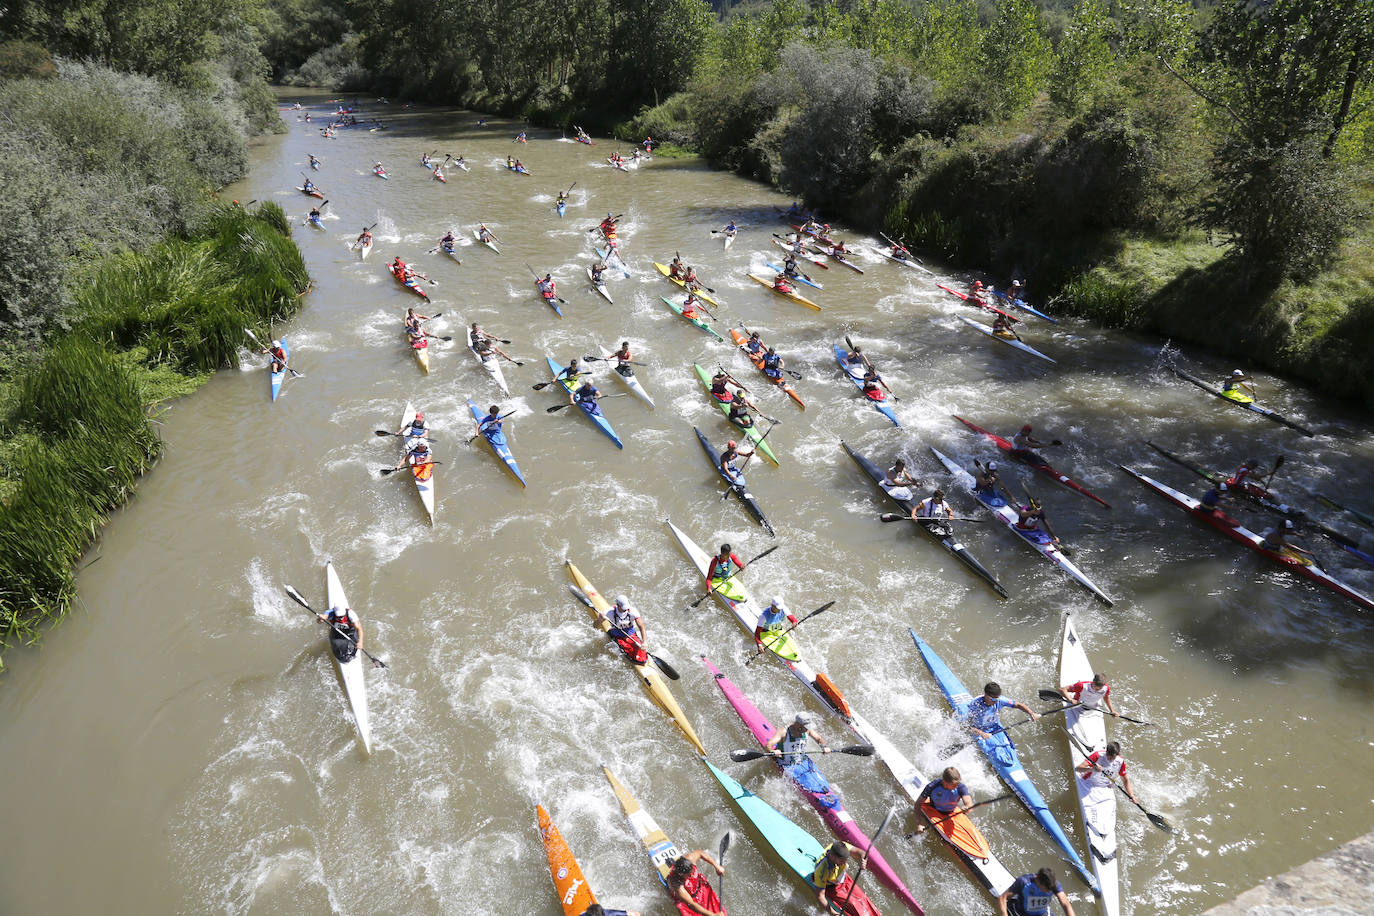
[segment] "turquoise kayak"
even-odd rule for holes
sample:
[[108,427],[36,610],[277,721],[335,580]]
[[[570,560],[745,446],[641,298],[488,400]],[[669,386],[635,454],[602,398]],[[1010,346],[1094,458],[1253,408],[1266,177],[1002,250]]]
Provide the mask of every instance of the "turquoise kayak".
[[[270,389],[272,402],[278,399],[279,392],[286,374],[286,368],[279,372],[272,372],[269,364]],[[286,339],[282,337],[281,342],[282,349],[287,358],[287,364],[289,365],[290,348]]]
[[[591,422],[599,428],[618,448],[623,449],[623,443],[614,431],[607,419],[600,413],[599,406],[592,402],[579,402],[578,406]],[[546,357],[547,363],[552,374],[557,377],[565,368],[550,357]],[[577,390],[584,383],[571,384],[567,381],[560,380],[560,385],[570,393]]]
[[[988,739],[972,738],[1003,781],[1021,801],[1063,852],[1068,862],[1095,894],[1101,895],[1100,887],[1095,877],[1087,868],[1020,763],[1015,746],[1005,731],[997,731]],[[966,714],[974,699],[967,689],[939,657],[930,646],[909,629],[912,638],[945,697],[960,718]]]
[[[505,465],[522,487],[526,486],[526,482],[510,449],[504,432],[499,430],[493,433],[487,433],[478,426],[478,431],[487,442],[497,457],[501,459]],[[469,398],[467,402],[475,424],[487,415]]]
[[689,317],[684,314],[683,306],[676,303],[664,297],[660,297],[663,302],[675,313],[685,321],[690,323],[719,340],[724,341],[724,338],[702,318]]

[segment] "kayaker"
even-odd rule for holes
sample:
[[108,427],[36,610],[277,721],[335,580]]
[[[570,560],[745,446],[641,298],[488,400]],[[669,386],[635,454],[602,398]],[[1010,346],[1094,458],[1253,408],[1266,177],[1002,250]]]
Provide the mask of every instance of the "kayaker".
[[456,241],[451,229],[439,240],[438,247],[446,253],[453,253],[455,249]]
[[964,715],[965,724],[969,731],[981,738],[990,738],[992,734],[1003,730],[1000,720],[1000,710],[1007,708],[1015,708],[1025,713],[1035,722],[1041,717],[1038,713],[1023,703],[1002,698],[1002,689],[997,682],[988,682],[985,686],[983,695],[973,700]]
[[579,916],[642,916],[638,911],[631,911],[612,909],[605,909],[599,904],[592,904]]
[[[1261,534],[1262,540],[1260,546],[1272,551],[1281,553],[1290,552],[1304,555],[1308,558],[1315,556],[1310,551],[1291,542],[1291,538],[1297,537],[1296,523],[1291,519],[1284,519],[1279,526],[1266,528]],[[1312,562],[1310,558],[1307,562]]]
[[887,397],[881,387],[881,377],[874,366],[868,365],[862,379],[862,392],[869,399],[873,401],[882,401]]
[[422,154],[421,159],[422,165],[428,167],[432,160],[430,154]]
[[792,294],[795,292],[793,287],[787,282],[784,274],[778,273],[774,279],[772,286],[775,291],[786,294]]
[[508,154],[506,166],[509,170],[514,170],[516,167],[516,161],[513,156],[509,155]]
[[424,321],[431,320],[429,316],[425,316],[418,313],[412,307],[407,309],[406,315],[403,320],[407,331],[413,335],[421,334],[423,330],[420,324]]
[[740,452],[737,441],[732,439],[728,441],[724,450],[720,453],[719,466],[723,474],[732,481],[738,482],[741,475],[734,465],[734,461],[740,458],[750,458],[755,451],[748,451]]
[[527,136],[526,131],[522,130],[516,135],[514,143],[515,142],[527,143]]
[[705,587],[708,593],[716,588],[722,583],[741,572],[745,569],[745,565],[732,550],[730,543],[724,543],[708,565]]
[[669,275],[670,279],[681,279],[684,271],[684,266],[680,258],[675,256],[669,264]]
[[684,916],[695,914],[702,916],[726,916],[716,892],[705,877],[698,871],[698,863],[705,862],[714,868],[719,877],[726,873],[722,865],[706,851],[698,849],[683,855],[675,860],[666,882],[668,891],[678,910]]
[[596,402],[603,395],[589,379],[573,393],[574,402],[583,406],[588,415],[601,416],[601,409]]
[[802,755],[806,748],[808,738],[813,739],[822,750],[822,754],[829,754],[830,750],[823,738],[811,729],[814,719],[809,713],[799,712],[788,726],[777,730],[765,745],[765,749],[781,760],[784,766],[792,766],[800,763],[806,758]]
[[[1045,513],[1042,505],[1032,499],[1031,504],[1024,506],[1016,506],[1018,513],[1018,519],[1015,525],[1016,529],[1027,532],[1038,530],[1041,524],[1045,522]],[[1060,542],[1058,538],[1046,531],[1049,535],[1052,543],[1057,546]]]
[[490,230],[484,224],[479,224],[478,234],[479,240],[483,243],[490,243],[494,237]]
[[628,597],[622,594],[618,596],[606,615],[611,627],[607,634],[619,645],[623,652],[638,664],[643,664],[647,659],[647,653],[643,646],[646,639],[646,630],[640,612],[630,604]]
[[892,467],[888,468],[880,485],[884,490],[896,499],[911,499],[914,494],[908,487],[920,485],[920,481],[909,474],[905,460],[897,457]]
[[739,392],[738,396],[739,400],[745,400],[742,393],[743,387],[721,368],[712,378],[710,389],[710,393],[715,400],[722,403],[730,403],[736,399],[736,393],[730,391],[728,385],[733,384]]
[[430,448],[424,439],[415,441],[413,446],[409,450],[394,467],[399,469],[408,465],[415,468],[431,464],[432,460]]
[[364,227],[354,243],[354,247],[365,247],[372,244],[373,238],[372,234],[368,228]]
[[344,663],[351,661],[364,644],[364,631],[356,614],[349,608],[330,607],[326,613],[316,615],[320,623],[334,626],[329,635],[331,648],[338,660]]
[[727,419],[741,429],[747,430],[754,427],[755,421],[748,409],[747,403],[742,397],[732,402],[727,415]]
[[849,251],[842,240],[835,240],[829,249],[829,253],[838,259],[843,260],[843,256],[849,254]]
[[615,371],[625,377],[633,377],[634,373],[632,363],[632,354],[629,341],[627,340],[621,342],[620,348],[613,353],[610,358],[616,361]]
[[1222,381],[1221,386],[1223,393],[1233,393],[1239,395],[1247,395],[1252,398],[1256,396],[1255,388],[1248,383],[1254,380],[1240,369],[1234,369],[1230,375]]
[[1007,299],[1014,301],[1025,301],[1025,283],[1020,279],[1013,279],[1008,290]]
[[322,216],[320,207],[312,207],[307,217],[310,221],[318,224],[320,221]]
[[1046,867],[1033,874],[1022,875],[1005,891],[997,898],[999,916],[1050,916],[1052,901],[1057,900],[1063,908],[1066,916],[1075,916],[1075,912],[1053,869]]
[[974,462],[977,472],[974,476],[975,485],[973,490],[977,494],[991,497],[996,495],[997,486],[1001,483],[998,473],[998,464],[994,461],[990,461],[985,465]]
[[1012,437],[1012,455],[1031,464],[1038,465],[1046,464],[1045,460],[1032,450],[1036,448],[1060,444],[1057,440],[1047,443],[1038,440],[1032,436],[1033,427],[1029,424],[1024,424],[1019,432]]
[[731,219],[722,231],[727,237],[734,237],[738,231],[738,227],[733,219]]
[[404,274],[408,269],[408,265],[397,255],[389,266],[389,268],[393,274],[400,276]]
[[453,160],[457,166],[466,170],[468,168],[464,158],[461,154]]
[[1222,502],[1225,498],[1229,489],[1225,482],[1216,483],[1204,493],[1200,500],[1200,509],[1209,513],[1214,516],[1225,517]]
[[524,167],[522,162],[517,158],[514,164],[514,170],[518,172],[525,171],[525,167]]
[[597,261],[590,266],[591,274],[591,280],[593,284],[598,286],[604,284],[603,275],[608,265],[603,261]]
[[1011,339],[1020,339],[1013,329],[1008,317],[1002,314],[998,313],[995,317],[992,329],[993,333],[1001,337]]
[[484,357],[493,352],[509,361],[516,361],[497,346],[499,338],[482,330],[475,321],[469,331],[469,344],[478,353],[479,357]]
[[552,278],[550,273],[546,273],[545,277],[538,281],[538,286],[542,294],[547,298],[554,298],[557,294],[557,286],[556,281]]
[[427,437],[429,430],[426,422],[424,413],[417,411],[411,423],[403,425],[396,434],[407,438],[422,439]]
[[780,634],[787,628],[787,624],[797,625],[798,621],[786,606],[782,598],[775,595],[768,607],[759,615],[754,632],[755,643],[761,650],[763,647],[762,636],[768,633]]
[[432,177],[433,180],[446,181],[443,171],[443,167],[440,165],[436,165],[433,170]]
[[312,154],[308,154],[309,164],[312,169],[319,169],[321,164],[320,160]]
[[681,307],[683,317],[689,319],[695,319],[700,320],[706,317],[698,308],[700,301],[696,296],[694,292],[690,292]]
[[310,179],[306,178],[304,181],[303,191],[308,194],[315,192],[317,190],[315,185]]
[[1133,803],[1138,803],[1127,771],[1126,760],[1122,757],[1119,743],[1113,740],[1107,742],[1103,750],[1092,752],[1074,769],[1092,790],[1104,790],[1109,797],[1115,784],[1121,787]]
[[805,251],[806,237],[800,234],[796,234],[791,241],[791,251],[793,256],[799,256]]
[[617,233],[617,225],[619,218],[608,212],[607,217],[600,222],[599,228],[603,235],[609,239],[615,237]]
[[487,414],[477,422],[478,431],[489,437],[501,432],[503,424],[498,405],[491,405],[488,410]]
[[795,255],[788,253],[783,262],[783,274],[790,279],[796,279],[798,275],[797,263]]
[[968,294],[969,300],[977,304],[982,305],[986,304],[983,296],[984,284],[980,281],[974,281],[970,285]]
[[[926,803],[937,815],[932,820],[951,815],[960,810],[966,810],[972,807],[973,801],[972,793],[961,780],[961,775],[958,769],[952,766],[945,768],[939,779],[929,781],[923,788],[915,803],[915,807],[919,812]],[[922,823],[917,825],[915,833],[925,833],[926,825]]]
[[284,371],[287,365],[288,357],[279,339],[273,339],[269,348],[262,348],[260,352],[269,355],[271,360],[270,369],[274,373]]
[[566,204],[570,198],[569,192],[565,190],[560,190],[557,196],[556,205],[566,205]]
[[701,289],[702,285],[693,267],[689,265],[685,267],[682,277],[683,282],[690,291],[695,292]]
[[1101,672],[1095,674],[1091,680],[1084,680],[1057,688],[1057,692],[1068,702],[1077,703],[1087,710],[1098,710],[1104,705],[1108,713],[1114,717],[1118,715],[1110,699],[1111,686]]
[[773,347],[768,347],[767,351],[762,358],[762,372],[769,378],[777,382],[783,379],[783,370],[785,367],[782,357],[778,355]]
[[1243,488],[1251,486],[1267,491],[1267,485],[1274,472],[1271,470],[1267,475],[1259,472],[1261,467],[1260,463],[1257,459],[1249,458],[1240,466],[1234,474],[1226,479],[1228,487],[1239,487]]
[[944,490],[938,488],[933,491],[932,495],[921,500],[912,507],[911,517],[927,519],[949,518],[953,516],[953,511],[946,503]]
[[838,839],[827,848],[824,856],[819,859],[808,881],[817,891],[817,898],[820,905],[827,913],[835,911],[846,900],[846,896],[840,893],[839,888],[845,877],[849,861],[853,859],[863,868],[866,864],[866,851]]
[[[577,383],[581,374],[578,364],[578,360],[574,357],[570,361],[568,365],[555,376],[555,380],[561,382],[565,381]],[[569,403],[575,403],[572,390],[568,390]]]
[[381,162],[374,162],[373,170],[374,174],[381,175],[384,171]]
[[748,353],[756,355],[764,350],[764,345],[757,331],[753,331],[745,342],[744,347]]
[[898,260],[908,260],[911,256],[910,252],[905,246],[893,241],[891,244],[890,256]]

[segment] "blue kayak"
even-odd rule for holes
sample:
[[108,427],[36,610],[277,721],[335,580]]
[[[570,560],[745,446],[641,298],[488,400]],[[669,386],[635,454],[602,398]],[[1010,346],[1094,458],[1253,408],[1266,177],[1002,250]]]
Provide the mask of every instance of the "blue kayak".
[[[499,430],[491,433],[482,430],[479,425],[478,430],[496,455],[500,458],[522,487],[526,486],[526,482],[510,449],[504,432]],[[475,423],[483,419],[487,415],[469,398],[467,402]]]
[[[863,381],[864,369],[860,368],[856,375],[848,360],[848,353],[844,348],[836,344],[833,348],[837,361],[847,376],[863,394]],[[892,422],[894,426],[901,426],[892,407],[885,401],[875,401],[865,395],[865,400],[869,401],[875,408]]]
[[[814,281],[799,273],[792,275],[788,275],[787,279],[807,285],[817,289],[824,289],[823,285]],[[765,262],[769,268],[780,274],[784,273],[784,266],[770,262]]]
[[[1062,828],[1048,808],[1043,798],[1021,766],[1015,746],[1004,730],[986,739],[977,738],[973,739],[1005,783],[1022,802],[1065,854],[1067,860],[1096,895],[1100,893],[1099,885],[1070,843]],[[911,636],[942,692],[960,718],[966,714],[974,698],[930,646],[909,629]]]
[[560,218],[564,217],[566,209],[566,201],[559,201],[556,206],[557,212]]
[[[578,402],[578,406],[588,418],[592,422],[619,448],[623,449],[623,444],[605,417],[600,413],[598,405],[594,402]],[[556,378],[565,368],[551,358],[546,356],[547,363],[551,372]],[[571,384],[565,380],[559,380],[559,384],[570,393],[581,387],[582,382]]]
[[1015,307],[1052,323],[1059,324],[1056,319],[1030,306],[1025,300],[1010,298],[1003,293],[996,290],[992,290],[993,294],[1000,300],[1005,303],[1009,303]]
[[[271,398],[273,402],[278,399],[279,392],[286,374],[286,368],[279,372],[272,372],[269,363],[269,371]],[[286,339],[282,337],[281,342],[282,348],[287,358],[287,364],[289,364],[290,349]]]

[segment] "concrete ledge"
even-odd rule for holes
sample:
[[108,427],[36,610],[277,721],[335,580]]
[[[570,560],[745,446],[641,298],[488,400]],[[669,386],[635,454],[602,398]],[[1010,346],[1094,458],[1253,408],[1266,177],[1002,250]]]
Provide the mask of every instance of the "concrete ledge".
[[1330,852],[1247,891],[1230,902],[1209,910],[1202,916],[1374,916],[1374,832],[1345,844]]

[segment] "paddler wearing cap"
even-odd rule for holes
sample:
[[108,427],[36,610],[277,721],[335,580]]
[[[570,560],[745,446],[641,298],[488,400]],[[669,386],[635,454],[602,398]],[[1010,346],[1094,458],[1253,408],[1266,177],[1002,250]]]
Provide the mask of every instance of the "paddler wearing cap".
[[741,473],[734,465],[734,461],[739,458],[750,458],[755,451],[740,451],[736,440],[731,439],[727,442],[725,447],[720,454],[719,466],[722,474],[726,476],[730,481],[737,483],[741,480]]
[[1039,441],[1032,435],[1033,427],[1029,424],[1024,424],[1018,433],[1012,437],[1012,455],[1031,464],[1042,465],[1047,463],[1042,457],[1033,451],[1033,449],[1056,443]]
[[780,633],[784,630],[787,623],[794,625],[798,623],[797,619],[786,606],[783,599],[779,596],[775,596],[768,607],[759,616],[754,632],[755,641],[761,650],[763,646],[762,637],[765,633]]
[[813,739],[825,755],[831,752],[824,739],[811,729],[814,719],[809,713],[799,712],[788,726],[777,730],[765,746],[767,750],[780,759],[783,766],[791,766],[802,762],[808,738]]
[[1228,486],[1224,481],[1215,484],[1203,494],[1200,500],[1200,509],[1214,516],[1224,517],[1222,502],[1229,490]]
[[815,868],[807,881],[817,890],[817,898],[820,906],[828,912],[832,912],[831,905],[839,906],[847,898],[840,896],[837,892],[845,877],[850,858],[859,863],[861,868],[865,866],[867,854],[864,850],[843,841],[835,841],[827,847],[825,855],[818,860]]
[[646,630],[641,613],[629,601],[625,594],[618,595],[606,615],[611,627],[607,634],[637,663],[642,664],[647,660],[647,653],[643,646],[646,639]]
[[1233,370],[1231,374],[1222,381],[1221,386],[1223,394],[1247,395],[1253,399],[1256,395],[1254,387],[1248,383],[1254,380],[1238,368]]
[[287,364],[287,355],[279,339],[273,339],[269,348],[261,348],[261,352],[269,355],[271,359],[271,371],[275,373],[284,371]]
[[698,849],[678,857],[672,865],[666,883],[668,891],[679,912],[685,916],[696,914],[703,916],[726,916],[716,891],[698,869],[698,865],[703,861],[714,868],[718,876],[725,875],[725,869],[708,851]]
[[1289,540],[1298,536],[1295,522],[1291,519],[1284,519],[1280,525],[1267,528],[1261,533],[1261,547],[1279,553],[1290,553],[1302,554],[1309,558],[1313,556],[1312,552],[1293,543]]

